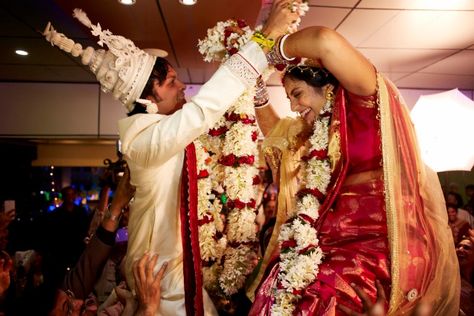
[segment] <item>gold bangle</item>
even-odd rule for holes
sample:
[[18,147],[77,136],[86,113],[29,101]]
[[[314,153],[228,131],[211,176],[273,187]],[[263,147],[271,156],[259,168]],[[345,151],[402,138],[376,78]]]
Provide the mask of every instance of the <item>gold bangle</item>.
[[251,39],[261,46],[263,48],[265,47],[269,49],[272,49],[275,44],[275,41],[272,39],[267,39],[262,33],[257,31],[257,32],[254,33]]

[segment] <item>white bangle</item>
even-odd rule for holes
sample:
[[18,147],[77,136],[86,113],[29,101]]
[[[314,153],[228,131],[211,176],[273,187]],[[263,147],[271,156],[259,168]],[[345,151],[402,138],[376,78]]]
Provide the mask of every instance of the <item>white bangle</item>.
[[283,47],[286,39],[289,35],[290,34],[283,35],[279,42],[279,50],[282,57],[287,61],[291,61],[295,60],[296,57],[290,58],[285,55]]
[[122,208],[120,215],[113,215],[110,210],[111,203],[109,203],[106,209],[105,216],[105,218],[110,219],[112,221],[119,222],[124,212]]

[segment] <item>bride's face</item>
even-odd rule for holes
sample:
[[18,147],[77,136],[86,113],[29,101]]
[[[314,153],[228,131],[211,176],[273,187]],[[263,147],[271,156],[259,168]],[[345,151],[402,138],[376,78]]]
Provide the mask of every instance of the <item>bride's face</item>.
[[287,96],[290,102],[291,110],[298,113],[306,122],[312,126],[314,122],[317,118],[325,102],[325,99],[322,92],[325,88],[316,88],[308,84],[304,81],[295,79],[291,77],[285,77],[284,84]]

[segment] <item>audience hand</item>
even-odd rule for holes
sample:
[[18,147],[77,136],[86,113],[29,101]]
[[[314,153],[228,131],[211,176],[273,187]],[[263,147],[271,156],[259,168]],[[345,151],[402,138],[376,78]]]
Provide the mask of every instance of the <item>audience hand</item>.
[[120,207],[123,208],[128,205],[128,204],[134,195],[135,191],[136,188],[130,183],[130,172],[128,166],[126,166],[125,170],[123,175],[119,181],[114,197],[112,204],[116,204]]
[[377,290],[377,298],[375,303],[372,302],[369,297],[362,289],[355,285],[351,285],[361,300],[363,304],[364,313],[363,314],[356,312],[345,306],[340,304],[336,306],[348,315],[351,316],[386,316],[385,309],[385,305],[387,301],[384,289],[380,281],[376,280],[375,283]]
[[15,209],[11,209],[0,213],[0,229],[6,229],[11,222],[15,219],[16,214],[16,210]]
[[56,295],[55,302],[53,309],[48,313],[48,316],[81,316],[81,309],[84,304],[84,300],[75,299],[62,290],[58,290]]
[[126,165],[124,173],[119,182],[116,189],[115,194],[109,209],[110,214],[103,219],[102,226],[106,230],[114,232],[118,227],[118,222],[123,210],[128,204],[132,198],[135,192],[135,188],[130,182],[130,172],[128,167]]
[[[363,303],[364,313],[358,313],[347,307],[340,304],[336,306],[348,315],[351,316],[386,316],[385,306],[388,302],[382,284],[376,279],[375,284],[377,288],[377,298],[375,303],[372,303],[369,297],[363,290],[353,284],[352,286]],[[415,308],[411,315],[416,316],[427,316],[431,315],[431,310],[430,306],[422,301],[420,301]]]
[[160,297],[161,291],[160,286],[162,278],[167,266],[167,262],[165,262],[157,273],[153,276],[153,270],[158,260],[158,254],[151,256],[146,252],[142,257],[142,258],[134,262],[133,267],[133,272],[135,283],[135,288],[139,305],[137,315],[143,316],[154,315],[159,308],[161,299]]
[[122,310],[121,316],[129,316],[134,315],[137,308],[137,303],[131,291],[128,290],[125,283],[123,282],[116,287],[115,286],[115,291],[117,295],[118,300],[121,302],[124,307],[123,312]]
[[0,261],[0,296],[4,294],[8,288],[9,288],[11,279],[10,278],[10,272],[12,268],[13,264],[13,262],[11,258],[6,253],[2,251],[2,255]]

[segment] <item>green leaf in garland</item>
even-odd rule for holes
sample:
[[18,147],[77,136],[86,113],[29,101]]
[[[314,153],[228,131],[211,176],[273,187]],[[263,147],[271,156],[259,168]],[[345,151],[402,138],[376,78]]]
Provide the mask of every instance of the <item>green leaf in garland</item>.
[[223,204],[225,205],[227,203],[228,199],[227,195],[224,193],[223,193],[220,198],[222,203]]

